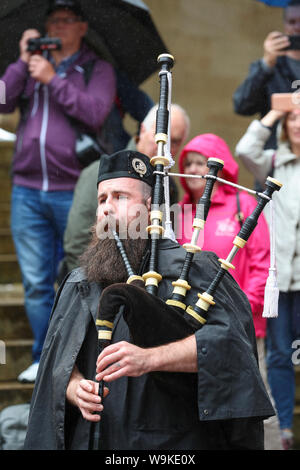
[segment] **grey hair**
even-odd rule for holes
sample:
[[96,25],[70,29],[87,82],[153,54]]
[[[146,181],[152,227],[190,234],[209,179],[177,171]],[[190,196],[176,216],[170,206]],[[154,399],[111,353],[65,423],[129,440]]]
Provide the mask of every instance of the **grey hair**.
[[[143,121],[143,125],[144,125],[147,131],[151,130],[156,121],[156,113],[158,108],[158,104],[155,104],[149,111]],[[186,140],[190,130],[190,119],[185,109],[178,104],[174,103],[175,104],[171,104],[171,116],[172,114],[172,110],[178,110],[182,115],[184,119],[186,124],[185,135],[183,140]]]

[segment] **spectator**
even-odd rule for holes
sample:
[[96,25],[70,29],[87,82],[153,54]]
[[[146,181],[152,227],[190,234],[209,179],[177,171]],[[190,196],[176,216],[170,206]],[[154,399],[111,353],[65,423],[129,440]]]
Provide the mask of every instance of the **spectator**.
[[[235,112],[242,115],[251,116],[258,112],[261,118],[271,109],[271,95],[274,93],[289,93],[295,91],[299,87],[299,83],[294,82],[300,78],[300,50],[283,50],[290,44],[287,35],[300,35],[300,0],[290,0],[287,7],[283,9],[283,23],[284,33],[273,31],[268,34],[264,42],[264,50],[263,57],[251,64],[248,76],[235,92],[233,98]],[[276,134],[276,126],[274,126],[270,135],[265,144],[267,148],[276,148],[277,143]]]
[[[275,234],[276,258],[278,277],[279,295],[278,318],[268,318],[267,325],[267,360],[268,378],[278,413],[284,448],[289,450],[293,445],[293,434],[292,430],[295,393],[295,383],[294,368],[292,360],[293,348],[293,340],[299,337],[300,333],[299,311],[300,289],[300,196],[299,187],[300,165],[300,114],[297,110],[288,113],[285,117],[282,124],[282,134],[278,139],[278,149],[263,149],[271,133],[271,128],[284,114],[276,110],[272,110],[260,120],[253,121],[236,147],[236,153],[261,184],[272,167],[274,172],[274,178],[278,179],[283,185],[282,190],[275,196],[277,229]],[[267,209],[265,213],[269,220]]]
[[[233,263],[236,269],[232,270],[232,275],[247,296],[251,306],[259,355],[259,365],[262,376],[266,379],[264,344],[266,333],[266,319],[262,317],[265,284],[268,273],[270,248],[268,227],[263,215],[260,216],[258,224],[244,248],[239,250],[234,259]],[[252,196],[233,187],[216,181],[213,190],[210,207],[204,229],[201,233],[198,242],[203,250],[215,252],[221,259],[226,259],[232,248],[233,239],[239,232],[242,221],[251,214],[256,206],[256,201]],[[224,167],[220,176],[230,182],[237,183],[239,168],[224,140],[213,134],[203,134],[192,139],[182,150],[179,160],[179,168],[181,173],[203,176],[208,173],[207,159],[212,157],[224,160]],[[180,181],[185,193],[181,203],[182,209],[178,222],[179,244],[190,243],[193,229],[192,224],[196,211],[196,204],[202,195],[205,187],[205,179],[189,178],[182,177]],[[265,450],[281,449],[281,444],[277,416],[268,419],[265,423]],[[268,389],[267,380],[265,384]]]
[[[73,197],[73,191],[81,170],[75,151],[76,133],[71,123],[72,118],[78,120],[83,127],[94,132],[98,131],[112,107],[115,96],[115,77],[111,65],[97,58],[85,45],[84,38],[88,26],[76,1],[57,0],[51,3],[45,22],[45,27],[49,37],[60,37],[62,44],[61,50],[55,50],[46,56],[35,54],[31,55],[27,50],[28,39],[40,37],[38,30],[26,30],[21,38],[19,59],[8,67],[2,79],[6,83],[7,103],[0,105],[0,113],[10,113],[20,106],[22,114],[18,129],[16,145],[12,168],[12,233],[21,270],[25,294],[25,308],[34,334],[33,364],[17,378],[21,381],[34,382],[54,298],[54,286],[67,218]],[[92,60],[95,62],[88,85],[84,82],[83,71],[84,64]]]
[[[63,271],[70,271],[79,265],[79,258],[87,246],[91,236],[91,228],[95,221],[97,206],[97,187],[95,182],[97,177],[97,166],[100,162],[95,162],[87,168],[83,170],[76,187],[72,207],[70,211],[64,238],[65,264],[67,265],[62,268]],[[151,158],[157,153],[157,146],[155,141],[156,105],[149,112],[141,125],[140,133],[138,137],[131,140],[128,146],[129,150],[137,150]],[[190,125],[188,117],[186,113],[180,106],[173,104],[171,110],[171,152],[174,157],[178,154],[180,148],[186,139],[188,135]],[[174,181],[170,179],[171,204],[178,202],[178,194],[176,185]]]

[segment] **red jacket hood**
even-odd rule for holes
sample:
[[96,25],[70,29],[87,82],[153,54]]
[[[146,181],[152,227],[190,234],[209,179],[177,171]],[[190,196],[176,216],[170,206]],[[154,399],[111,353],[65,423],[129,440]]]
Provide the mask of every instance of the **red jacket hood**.
[[[183,168],[183,164],[188,152],[196,152],[208,158],[217,158],[224,161],[224,167],[220,176],[230,182],[237,183],[238,179],[239,169],[238,165],[234,159],[228,146],[224,140],[216,135],[212,134],[203,134],[195,137],[182,149],[179,159],[179,167],[180,173],[184,173]],[[220,189],[222,188],[224,192],[232,192],[237,190],[229,185],[222,185]],[[189,190],[186,184],[186,179],[181,177],[180,182],[185,191],[190,197]]]

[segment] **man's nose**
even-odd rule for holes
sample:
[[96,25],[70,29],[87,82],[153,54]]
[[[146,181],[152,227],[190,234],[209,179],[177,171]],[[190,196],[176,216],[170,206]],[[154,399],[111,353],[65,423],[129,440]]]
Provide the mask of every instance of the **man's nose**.
[[97,215],[98,219],[114,214],[114,208],[112,203],[108,200],[107,199],[104,203],[99,205],[97,211]]
[[112,214],[114,211],[113,206],[111,202],[107,200],[104,205],[103,210],[103,214],[106,216]]

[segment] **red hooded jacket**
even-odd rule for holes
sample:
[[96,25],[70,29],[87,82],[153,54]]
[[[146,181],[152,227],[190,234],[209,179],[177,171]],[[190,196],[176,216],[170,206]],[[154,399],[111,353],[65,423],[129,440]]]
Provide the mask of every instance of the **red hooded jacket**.
[[[244,248],[239,250],[233,261],[235,269],[230,271],[233,276],[247,296],[252,309],[255,329],[257,337],[265,337],[266,331],[266,319],[262,317],[265,284],[268,274],[270,251],[269,231],[265,219],[262,214],[255,229]],[[237,219],[237,192],[239,196],[240,206],[245,219],[256,208],[256,199],[244,191],[239,191],[231,186],[220,183],[212,198],[211,203],[204,230],[200,235],[198,243],[203,250],[215,252],[221,258],[226,259],[233,246],[232,241],[239,231],[241,225]],[[180,173],[184,173],[184,161],[188,152],[196,152],[208,158],[212,157],[224,160],[224,167],[220,176],[230,182],[237,183],[239,170],[238,166],[224,140],[213,134],[203,134],[192,139],[183,149],[179,158],[179,167]],[[186,178],[180,178],[181,184],[185,191],[184,197],[180,203],[182,210],[178,218],[177,233],[177,239],[180,244],[190,242],[192,233],[192,223],[196,210],[195,204],[192,203],[193,199],[186,182]]]

